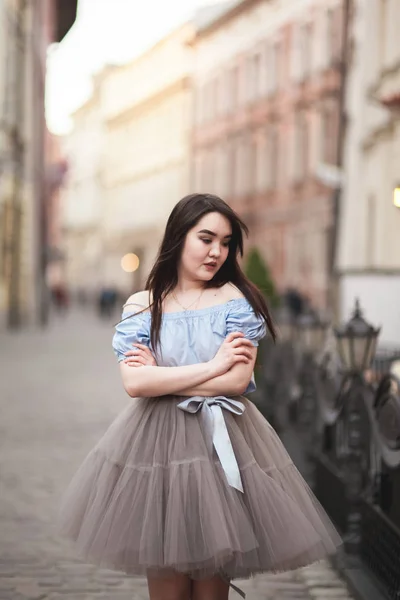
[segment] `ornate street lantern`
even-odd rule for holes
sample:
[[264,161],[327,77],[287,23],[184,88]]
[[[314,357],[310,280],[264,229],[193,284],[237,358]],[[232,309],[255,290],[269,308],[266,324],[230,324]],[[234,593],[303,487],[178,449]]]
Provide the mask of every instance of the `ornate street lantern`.
[[359,300],[357,299],[352,317],[348,322],[335,329],[338,351],[343,364],[348,372],[360,374],[367,370],[371,364],[375,354],[380,328],[376,329],[364,319],[361,310]]
[[324,342],[329,324],[326,322],[321,320],[314,311],[309,311],[299,316],[297,323],[297,331],[299,344],[307,353],[314,354],[321,350]]

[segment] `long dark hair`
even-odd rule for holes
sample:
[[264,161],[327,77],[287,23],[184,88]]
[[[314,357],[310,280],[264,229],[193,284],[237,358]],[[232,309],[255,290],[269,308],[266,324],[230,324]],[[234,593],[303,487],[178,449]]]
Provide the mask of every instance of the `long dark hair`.
[[256,315],[263,317],[273,339],[276,340],[276,332],[265,299],[259,290],[243,273],[238,262],[238,255],[243,256],[243,233],[248,234],[248,228],[235,212],[220,198],[211,194],[196,194],[187,195],[175,205],[169,217],[156,261],[148,277],[145,288],[150,292],[151,304],[151,344],[154,350],[158,346],[160,339],[160,331],[162,319],[162,303],[166,296],[174,289],[178,282],[178,268],[185,239],[188,232],[208,213],[218,212],[228,219],[231,225],[232,233],[227,259],[212,279],[204,284],[206,288],[220,287],[229,282],[236,286],[243,294],[251,305]]

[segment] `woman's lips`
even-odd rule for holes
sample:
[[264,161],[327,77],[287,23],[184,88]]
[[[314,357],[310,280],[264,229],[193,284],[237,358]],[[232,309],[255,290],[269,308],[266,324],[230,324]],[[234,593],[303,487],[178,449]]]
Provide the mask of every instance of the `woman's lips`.
[[209,270],[214,270],[216,267],[217,266],[216,263],[211,263],[207,264],[204,264],[205,267]]

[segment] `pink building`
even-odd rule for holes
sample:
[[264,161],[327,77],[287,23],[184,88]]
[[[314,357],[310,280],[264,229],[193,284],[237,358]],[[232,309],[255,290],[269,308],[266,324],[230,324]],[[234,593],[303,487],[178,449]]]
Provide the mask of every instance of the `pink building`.
[[294,287],[309,297],[316,306],[323,307],[328,304],[331,246],[335,223],[333,191],[323,183],[319,174],[325,165],[336,165],[338,158],[342,40],[343,21],[341,1],[315,0],[287,3],[283,8],[277,1],[246,0],[235,3],[221,15],[200,27],[194,43],[195,65],[194,81],[196,98],[194,112],[192,187],[196,191],[207,191],[221,194],[242,216],[251,229],[250,245],[258,245],[268,263],[279,290]]

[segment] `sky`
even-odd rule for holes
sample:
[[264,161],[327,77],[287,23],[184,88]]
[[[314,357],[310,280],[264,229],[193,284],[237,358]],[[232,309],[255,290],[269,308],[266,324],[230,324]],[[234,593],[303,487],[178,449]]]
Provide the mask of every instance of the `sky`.
[[62,42],[51,46],[48,52],[46,107],[47,120],[50,131],[57,134],[67,133],[71,126],[69,115],[85,101],[90,94],[91,86],[91,76],[107,63],[125,63],[153,45],[157,40],[190,17],[196,9],[209,4],[216,4],[217,0],[79,0],[77,20]]

